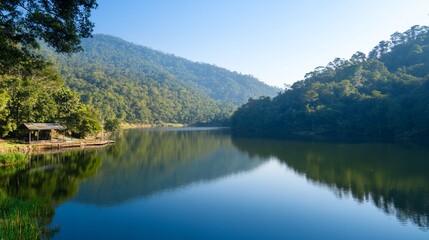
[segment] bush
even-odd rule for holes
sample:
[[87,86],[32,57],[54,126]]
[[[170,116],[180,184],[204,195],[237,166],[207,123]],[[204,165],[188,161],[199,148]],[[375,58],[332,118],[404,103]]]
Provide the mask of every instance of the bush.
[[122,120],[115,118],[111,118],[106,120],[104,125],[104,129],[109,132],[115,132],[119,130],[121,126],[120,127],[121,121]]
[[0,164],[5,165],[9,165],[21,163],[26,161],[27,159],[26,155],[23,153],[19,152],[16,152],[12,153],[6,153],[0,154]]

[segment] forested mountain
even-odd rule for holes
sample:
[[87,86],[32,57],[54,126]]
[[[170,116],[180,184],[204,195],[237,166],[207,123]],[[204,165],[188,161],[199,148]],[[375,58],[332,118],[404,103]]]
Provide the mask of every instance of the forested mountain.
[[235,106],[244,103],[249,97],[272,96],[279,90],[263,83],[252,77],[239,74],[207,64],[197,63],[178,57],[133,44],[112,36],[102,35],[95,35],[93,39],[82,39],[83,52],[71,56],[57,55],[45,48],[45,53],[58,67],[68,86],[72,89],[78,91],[83,102],[90,103],[100,110],[105,118],[121,118],[127,122],[138,123],[142,122],[149,123],[159,122],[186,123],[205,122],[230,116]]
[[311,136],[320,135],[324,136],[363,137],[374,137],[387,139],[408,138],[428,138],[429,134],[429,27],[415,26],[406,32],[393,34],[391,40],[380,42],[367,56],[359,51],[348,60],[338,58],[324,67],[318,67],[313,71],[305,75],[305,79],[294,83],[290,88],[272,99],[268,97],[250,100],[236,111],[232,118],[232,125],[235,131],[241,133],[280,137],[302,135]]

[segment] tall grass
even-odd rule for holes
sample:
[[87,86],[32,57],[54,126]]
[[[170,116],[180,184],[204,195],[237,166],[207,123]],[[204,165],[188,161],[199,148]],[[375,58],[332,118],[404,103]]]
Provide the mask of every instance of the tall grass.
[[0,165],[7,166],[23,163],[27,162],[28,161],[28,157],[23,153],[19,152],[13,152],[11,153],[1,153],[0,156]]
[[35,218],[38,214],[39,208],[38,204],[34,202],[28,202],[21,200],[16,200],[4,199],[1,204],[1,214],[0,235],[2,239],[40,239],[42,235],[41,230]]
[[40,224],[40,219],[42,215],[43,211],[43,205],[36,201],[27,201],[19,199],[15,199],[3,198],[0,202],[0,239],[39,239],[43,238],[43,228]]

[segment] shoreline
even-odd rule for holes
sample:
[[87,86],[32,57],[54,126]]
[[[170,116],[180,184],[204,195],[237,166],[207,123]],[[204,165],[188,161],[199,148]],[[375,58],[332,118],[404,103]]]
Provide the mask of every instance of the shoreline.
[[43,150],[56,149],[81,148],[84,148],[94,146],[103,146],[110,145],[116,142],[112,140],[79,140],[72,142],[45,142],[33,143],[29,144],[27,143],[12,144],[9,146],[0,146],[0,153],[4,153],[19,152],[25,153],[33,151]]
[[[56,151],[58,152],[63,151],[67,151],[75,149],[85,149],[100,148],[116,143],[112,140],[80,140],[73,142],[43,142],[27,144],[17,143],[12,143],[6,140],[1,140],[4,142],[0,147],[0,155],[6,155],[16,153],[21,153],[26,155],[27,157],[32,154],[45,153]],[[0,168],[14,166],[27,163],[29,161],[15,161],[17,162],[0,163]]]
[[177,123],[167,123],[155,124],[137,123],[121,123],[121,129],[132,129],[143,128],[147,128],[166,127],[176,127],[178,128],[185,127],[188,125]]

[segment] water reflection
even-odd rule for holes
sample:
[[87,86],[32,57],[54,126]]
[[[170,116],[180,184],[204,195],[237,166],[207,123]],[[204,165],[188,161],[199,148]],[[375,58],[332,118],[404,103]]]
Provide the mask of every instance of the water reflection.
[[395,144],[352,144],[314,143],[286,141],[276,141],[241,139],[233,139],[233,143],[237,148],[251,156],[255,156],[263,158],[276,157],[280,161],[312,181],[323,185],[333,190],[338,197],[351,196],[359,201],[372,201],[374,205],[381,209],[388,214],[393,214],[403,223],[410,221],[424,229],[429,229],[429,150],[410,145],[406,146]]
[[132,199],[150,196],[164,191],[176,189],[183,186],[221,178],[233,174],[254,169],[263,162],[258,158],[250,158],[236,149],[232,144],[229,134],[222,131],[181,131],[159,130],[132,130],[124,131],[115,144],[102,153],[103,165],[96,176],[89,181],[81,184],[79,194],[73,199],[76,201],[100,205],[109,205],[121,203]]
[[[271,161],[259,168],[266,160],[274,158],[311,182],[324,186],[341,198],[351,196],[359,202],[369,201],[386,213],[395,215],[402,222],[409,221],[425,229],[429,228],[429,174],[429,151],[418,147],[389,144],[345,144],[258,140],[232,138],[226,131],[209,131],[129,130],[121,133],[115,145],[100,150],[79,151],[33,156],[31,165],[18,168],[13,171],[0,172],[0,197],[27,199],[39,199],[50,209],[41,220],[46,227],[51,224],[55,208],[61,205],[57,210],[58,223],[64,228],[57,236],[73,238],[77,225],[83,218],[94,217],[97,226],[87,233],[101,233],[109,221],[112,228],[120,223],[128,225],[135,220],[134,229],[137,233],[145,225],[147,231],[162,232],[173,222],[178,226],[171,233],[181,233],[183,225],[177,225],[177,221],[188,222],[190,231],[195,231],[194,226],[198,223],[200,232],[213,232],[226,225],[238,231],[231,230],[232,235],[215,235],[219,238],[241,233],[244,221],[250,224],[249,235],[270,233],[274,236],[284,236],[284,223],[292,224],[293,228],[303,227],[311,221],[301,220],[306,217],[315,219],[314,227],[327,219],[305,212],[314,205],[310,200],[309,205],[296,206],[296,202],[304,202],[310,197],[301,194],[294,188],[283,189],[291,178],[277,162]],[[170,213],[178,200],[182,202],[180,215]],[[183,188],[185,194],[177,194],[170,198],[170,194],[159,194]],[[200,216],[196,217],[193,211],[196,201],[200,201]],[[134,208],[143,209],[144,214],[133,216]],[[304,182],[296,188],[300,188],[315,187]],[[259,229],[260,219],[264,219],[265,225]],[[153,226],[153,219],[159,219],[159,225]],[[238,173],[247,173],[231,178],[225,178]],[[157,206],[159,198],[167,201]],[[293,200],[293,194],[298,194],[301,198]],[[68,219],[73,219],[73,213],[77,220],[67,223]],[[229,224],[225,224],[224,218],[229,218]],[[336,210],[328,208],[324,213]],[[317,188],[321,192],[328,192],[321,188]],[[268,228],[278,223],[278,227]]]
[[35,203],[41,206],[39,211],[43,211],[42,219],[35,219],[41,226],[44,230],[41,237],[48,237],[56,231],[51,231],[49,227],[51,223],[57,206],[74,196],[78,190],[78,184],[82,181],[89,178],[95,174],[101,165],[101,160],[97,155],[97,151],[72,151],[54,154],[32,155],[30,165],[22,165],[12,169],[8,168],[0,169],[0,200],[16,202],[18,211],[27,211],[27,209],[19,209],[23,201],[31,205]]

